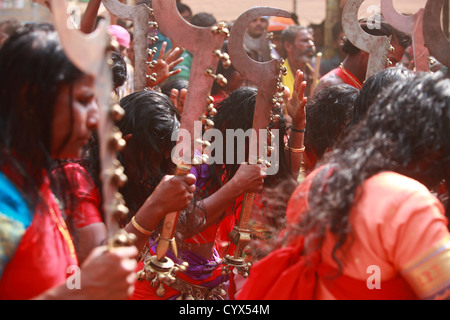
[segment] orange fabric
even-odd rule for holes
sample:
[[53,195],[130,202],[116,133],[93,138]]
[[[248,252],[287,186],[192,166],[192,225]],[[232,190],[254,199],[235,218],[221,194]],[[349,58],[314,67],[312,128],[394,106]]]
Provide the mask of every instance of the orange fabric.
[[[326,233],[320,256],[320,266],[314,258],[310,268],[305,268],[304,256],[299,256],[302,248],[298,243],[294,243],[285,248],[273,252],[253,267],[248,280],[238,298],[243,299],[295,299],[310,298],[313,285],[314,299],[414,299],[424,296],[423,287],[417,284],[421,277],[405,277],[403,271],[420,257],[424,262],[423,254],[433,248],[443,248],[439,244],[449,236],[443,205],[428,190],[425,186],[414,180],[393,172],[382,172],[368,179],[359,190],[361,194],[350,213],[349,220],[352,227],[352,242],[345,245],[345,256],[338,250],[338,258],[343,263],[342,276],[332,278],[325,276],[328,271],[337,269],[337,263],[330,257],[336,240],[331,233]],[[308,206],[308,192],[312,179],[322,168],[318,168],[310,174],[296,190],[289,201],[287,215],[288,223],[295,223]],[[449,272],[446,267],[449,259],[437,261],[433,266],[439,270],[441,282],[435,282],[435,288],[426,287],[428,295],[435,291],[441,293],[448,289]],[[371,266],[379,267],[379,277],[380,289],[369,289],[367,282],[371,275],[368,271]],[[437,251],[431,251],[426,257],[431,260]],[[317,279],[307,275],[312,272],[317,274]]]

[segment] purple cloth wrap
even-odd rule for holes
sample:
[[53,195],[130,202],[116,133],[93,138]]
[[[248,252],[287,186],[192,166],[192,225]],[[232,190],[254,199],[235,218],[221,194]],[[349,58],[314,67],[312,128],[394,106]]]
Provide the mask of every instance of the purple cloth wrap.
[[[228,284],[229,276],[220,275],[213,278],[213,273],[217,268],[221,267],[221,260],[217,251],[214,247],[213,259],[209,260],[193,252],[181,250],[179,252],[179,258],[175,257],[172,252],[168,251],[165,255],[179,265],[183,262],[187,262],[189,265],[187,270],[182,273],[193,279],[199,281],[203,281],[201,286],[212,289],[218,286],[222,283],[224,284],[224,289],[228,292]],[[156,252],[157,244],[153,244],[151,248],[151,252]],[[172,300],[178,297],[176,296],[169,299]],[[210,277],[210,281],[205,281]]]

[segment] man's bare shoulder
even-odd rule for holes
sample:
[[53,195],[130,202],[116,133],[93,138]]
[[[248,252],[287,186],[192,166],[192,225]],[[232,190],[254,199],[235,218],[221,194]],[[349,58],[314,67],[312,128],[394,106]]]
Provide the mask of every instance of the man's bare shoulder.
[[332,72],[330,72],[322,77],[319,81],[314,91],[313,96],[314,96],[321,90],[326,87],[331,86],[337,85],[346,83],[339,76]]

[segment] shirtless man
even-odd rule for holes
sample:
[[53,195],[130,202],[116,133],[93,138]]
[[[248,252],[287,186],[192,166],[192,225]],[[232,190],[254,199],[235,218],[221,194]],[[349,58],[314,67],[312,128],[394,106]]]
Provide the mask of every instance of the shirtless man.
[[[353,86],[359,90],[364,82],[366,77],[369,53],[361,50],[356,47],[347,39],[346,39],[343,46],[343,50],[347,55],[339,67],[334,69],[322,77],[319,81],[313,95],[314,97],[324,87],[346,83]],[[392,36],[391,44],[394,49],[393,53],[389,51],[388,58],[394,67],[401,61],[407,47],[409,47],[411,43],[411,38],[403,33],[396,30],[382,19],[380,19],[380,28],[370,29],[367,24],[367,20],[361,20],[360,23],[363,30],[370,34],[380,36]]]

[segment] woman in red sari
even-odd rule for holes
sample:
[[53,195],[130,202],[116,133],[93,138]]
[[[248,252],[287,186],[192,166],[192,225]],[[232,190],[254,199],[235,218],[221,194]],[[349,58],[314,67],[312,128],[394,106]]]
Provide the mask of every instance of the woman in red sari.
[[[74,246],[65,224],[59,202],[53,193],[55,185],[50,173],[56,164],[55,160],[59,158],[79,157],[92,132],[98,126],[99,116],[94,94],[94,79],[80,72],[66,57],[59,42],[58,36],[51,24],[28,24],[21,28],[6,41],[0,53],[0,149],[0,299],[113,299],[126,298],[133,290],[137,251],[136,247],[126,247],[113,251],[107,251],[101,247],[94,250],[79,270]],[[73,275],[73,282],[67,281]]]
[[448,185],[450,178],[450,80],[446,74],[419,74],[415,78],[397,82],[372,104],[365,119],[355,126],[331,154],[326,155],[320,166],[308,176],[293,194],[288,205],[288,223],[282,248],[275,250],[251,270],[250,277],[240,295],[240,299],[447,299],[450,295],[450,234],[448,228],[449,207],[428,190],[444,182]]

